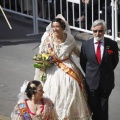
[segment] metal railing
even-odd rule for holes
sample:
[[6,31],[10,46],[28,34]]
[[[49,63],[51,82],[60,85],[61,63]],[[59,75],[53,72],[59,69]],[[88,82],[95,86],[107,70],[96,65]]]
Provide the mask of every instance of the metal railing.
[[[120,0],[104,0],[104,2],[102,5],[102,1],[98,0],[91,0],[91,4],[89,1],[89,4],[85,4],[81,2],[83,0],[1,0],[1,2],[0,3],[4,10],[5,11],[15,14],[30,18],[33,20],[33,34],[31,35],[39,34],[39,21],[49,22],[53,19],[54,19],[57,14],[62,14],[70,24],[70,28],[76,30],[92,34],[92,31],[90,30],[90,26],[95,19],[104,19],[107,25],[108,29],[106,32],[105,37],[107,37],[111,39],[116,41],[120,40],[120,35],[118,35],[120,27],[120,24],[118,27],[118,1]],[[85,19],[84,20],[80,20],[77,18],[81,18],[81,16]],[[110,2],[108,5],[108,1]],[[94,2],[97,1],[97,3]],[[97,7],[94,6],[96,5]]]

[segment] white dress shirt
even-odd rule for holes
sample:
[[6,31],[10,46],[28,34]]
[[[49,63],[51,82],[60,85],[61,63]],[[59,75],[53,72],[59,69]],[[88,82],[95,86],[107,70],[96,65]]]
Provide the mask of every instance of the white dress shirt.
[[[102,60],[104,49],[104,38],[99,42],[101,42],[100,46],[101,54],[101,58]],[[95,54],[97,49],[98,44],[96,43],[99,41],[95,40],[95,39],[94,37],[94,42]]]

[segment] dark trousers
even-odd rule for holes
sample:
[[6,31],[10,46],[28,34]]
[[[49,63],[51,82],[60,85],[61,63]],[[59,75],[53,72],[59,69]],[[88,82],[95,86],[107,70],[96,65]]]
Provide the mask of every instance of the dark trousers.
[[88,96],[88,103],[90,107],[92,114],[92,120],[108,120],[108,104],[109,96],[111,92],[111,90],[107,91],[104,90],[101,86],[100,84],[97,90],[91,90],[87,88]]

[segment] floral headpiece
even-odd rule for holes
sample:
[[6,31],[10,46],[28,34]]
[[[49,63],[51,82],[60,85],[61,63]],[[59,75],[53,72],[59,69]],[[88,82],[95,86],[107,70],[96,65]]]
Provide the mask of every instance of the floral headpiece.
[[[55,17],[57,18],[61,18],[62,20],[65,24],[65,26],[66,26],[64,31],[68,32],[66,33],[71,33],[70,27],[68,23],[62,15],[63,14],[59,14]],[[46,32],[49,33],[51,33],[51,22],[46,28]]]
[[35,84],[31,83],[33,84],[30,84],[31,89],[32,88],[36,88]]

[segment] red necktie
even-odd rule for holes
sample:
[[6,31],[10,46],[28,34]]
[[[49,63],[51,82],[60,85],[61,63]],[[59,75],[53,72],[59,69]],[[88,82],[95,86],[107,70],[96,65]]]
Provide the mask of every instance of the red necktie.
[[97,47],[96,53],[96,57],[98,61],[99,65],[101,62],[101,53],[100,46],[101,42],[97,42],[98,46]]

